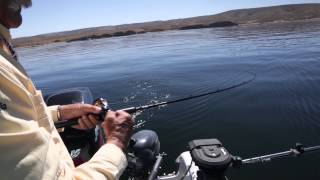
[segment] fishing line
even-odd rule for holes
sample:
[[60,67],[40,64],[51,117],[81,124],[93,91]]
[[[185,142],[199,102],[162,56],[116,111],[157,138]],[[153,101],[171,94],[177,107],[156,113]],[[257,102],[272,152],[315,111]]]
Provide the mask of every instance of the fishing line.
[[255,80],[256,76],[256,74],[252,74],[252,78],[248,80],[242,82],[225,88],[219,89],[201,94],[195,95],[191,95],[187,97],[182,98],[169,101],[166,101],[158,103],[150,104],[137,107],[131,107],[123,109],[122,110],[127,112],[131,114],[132,113],[139,111],[140,111],[151,108],[174,103],[185,101],[201,97],[211,95],[216,94],[236,88],[247,84]]

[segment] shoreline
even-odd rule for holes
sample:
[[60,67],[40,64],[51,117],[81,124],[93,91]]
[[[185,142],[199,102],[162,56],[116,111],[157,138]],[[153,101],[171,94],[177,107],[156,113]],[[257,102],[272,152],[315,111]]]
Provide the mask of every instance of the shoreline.
[[33,47],[47,44],[65,42],[67,43],[77,41],[82,41],[105,38],[125,36],[148,33],[151,32],[157,32],[173,30],[185,30],[209,28],[224,28],[238,26],[245,26],[274,23],[309,21],[320,21],[320,3],[315,3],[313,4],[302,4],[286,5],[267,7],[247,9],[233,10],[213,15],[194,17],[193,18],[177,19],[165,21],[157,21],[141,23],[128,24],[113,26],[106,26],[90,28],[54,33],[40,35],[29,37],[25,37],[13,39],[13,45],[16,47]]

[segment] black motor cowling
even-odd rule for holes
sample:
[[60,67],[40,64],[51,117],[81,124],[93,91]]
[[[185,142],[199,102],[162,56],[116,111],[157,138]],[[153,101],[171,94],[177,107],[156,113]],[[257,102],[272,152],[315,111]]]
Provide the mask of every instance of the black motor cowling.
[[80,88],[73,88],[61,90],[51,94],[45,98],[46,103],[48,106],[53,105],[62,105],[78,103],[84,103],[91,104],[93,101],[93,99],[91,91],[87,88],[83,87],[78,87]]
[[148,171],[150,171],[152,168],[156,160],[156,158],[160,151],[160,142],[157,135],[154,131],[148,130],[142,130],[132,135],[128,150],[128,166],[127,173],[132,177],[139,177],[147,175]]

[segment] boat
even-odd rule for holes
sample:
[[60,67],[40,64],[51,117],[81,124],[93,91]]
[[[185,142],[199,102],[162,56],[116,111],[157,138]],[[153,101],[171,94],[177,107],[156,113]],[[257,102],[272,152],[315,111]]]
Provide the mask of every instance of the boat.
[[[320,146],[306,147],[299,143],[294,147],[287,151],[266,155],[243,159],[238,156],[231,155],[218,139],[198,139],[190,141],[188,144],[189,149],[181,153],[176,160],[178,169],[174,172],[166,175],[159,175],[159,170],[164,154],[160,152],[160,142],[157,133],[151,130],[140,130],[132,135],[129,142],[126,155],[128,162],[128,166],[120,179],[134,179],[138,180],[142,179],[155,180],[225,180],[229,179],[225,175],[226,170],[232,167],[239,168],[246,164],[251,164],[269,161],[272,159],[291,156],[300,156],[307,152],[311,152],[320,150]],[[66,127],[62,130],[58,129],[61,136],[76,167],[88,161],[95,153],[102,146],[106,143],[106,138],[102,127],[98,124],[95,128],[88,130],[81,130],[75,129],[70,126]],[[92,94],[89,88],[72,88],[55,92],[45,97],[45,101],[48,106],[55,105],[63,105],[75,103],[85,103],[90,104],[94,103]],[[149,105],[141,107],[154,107],[154,105]],[[131,111],[138,108],[126,108]],[[181,100],[191,99],[188,97]],[[178,102],[175,100],[168,103]]]

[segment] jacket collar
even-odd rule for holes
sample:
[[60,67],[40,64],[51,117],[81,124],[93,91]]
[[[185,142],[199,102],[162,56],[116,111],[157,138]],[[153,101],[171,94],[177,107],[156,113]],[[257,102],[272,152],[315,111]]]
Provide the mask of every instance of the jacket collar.
[[0,34],[7,42],[11,42],[11,37],[9,29],[4,26],[1,24],[0,25]]
[[[9,62],[14,66],[20,70],[20,72],[21,72],[28,77],[28,76],[25,70],[18,61],[11,56],[10,56],[6,53],[0,48],[0,56],[2,56],[6,58],[8,62]],[[0,36],[6,40],[7,42],[11,42],[11,37],[10,32],[6,27],[1,24],[0,25]]]

